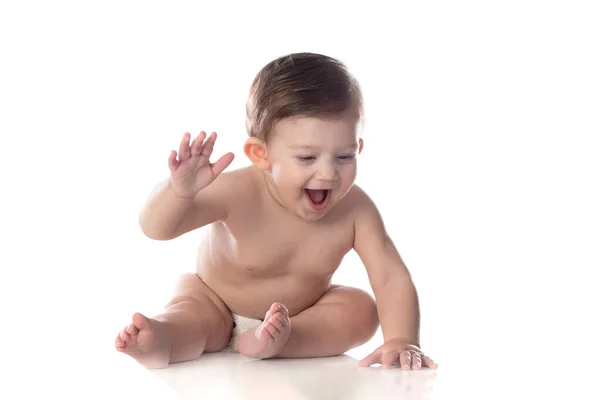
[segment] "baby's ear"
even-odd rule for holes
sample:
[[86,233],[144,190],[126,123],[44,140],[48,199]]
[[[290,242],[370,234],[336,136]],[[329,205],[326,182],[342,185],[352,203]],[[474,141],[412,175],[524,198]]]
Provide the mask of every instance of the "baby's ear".
[[364,143],[363,144],[363,139],[361,138],[359,138],[359,148],[358,150],[359,154],[362,152]]
[[253,137],[249,137],[245,143],[244,148],[244,152],[253,164],[265,171],[270,168],[270,163],[267,157],[267,148],[266,144],[263,140]]

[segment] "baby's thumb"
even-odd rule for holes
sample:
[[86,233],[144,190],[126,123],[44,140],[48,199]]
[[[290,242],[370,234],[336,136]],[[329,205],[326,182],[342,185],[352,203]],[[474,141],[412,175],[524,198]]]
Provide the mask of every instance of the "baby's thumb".
[[216,163],[211,164],[212,171],[215,177],[222,173],[226,168],[230,165],[234,158],[234,154],[230,152],[224,155],[215,162]]

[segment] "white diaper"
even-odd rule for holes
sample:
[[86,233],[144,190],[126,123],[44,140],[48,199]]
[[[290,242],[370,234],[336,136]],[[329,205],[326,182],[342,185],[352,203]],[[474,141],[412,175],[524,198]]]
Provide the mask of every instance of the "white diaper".
[[261,319],[255,319],[243,317],[233,313],[232,314],[234,325],[231,338],[229,343],[223,351],[237,352],[237,342],[240,335],[247,330],[255,327],[259,325],[263,322]]

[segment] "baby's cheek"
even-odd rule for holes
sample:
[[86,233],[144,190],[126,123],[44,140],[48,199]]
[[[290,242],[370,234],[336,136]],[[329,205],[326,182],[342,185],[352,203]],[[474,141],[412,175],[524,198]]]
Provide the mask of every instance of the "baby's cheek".
[[355,164],[351,164],[346,167],[348,168],[343,169],[341,174],[343,179],[347,181],[353,181],[356,179],[357,175],[357,169]]
[[273,179],[278,186],[283,187],[291,187],[302,186],[305,180],[304,176],[301,171],[291,166],[281,165],[277,165],[272,167],[272,175]]
[[275,163],[272,167],[271,173],[274,180],[278,183],[285,180],[289,179],[289,166],[288,168],[285,164],[279,163]]
[[278,165],[273,165],[271,169],[271,173],[273,180],[277,183],[279,183],[281,175],[281,167]]

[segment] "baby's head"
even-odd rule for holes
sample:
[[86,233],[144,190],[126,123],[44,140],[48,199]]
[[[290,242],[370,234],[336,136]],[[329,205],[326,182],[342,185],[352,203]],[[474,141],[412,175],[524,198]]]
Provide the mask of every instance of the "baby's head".
[[247,130],[249,137],[244,148],[246,154],[251,161],[265,172],[269,189],[277,201],[289,210],[308,220],[318,220],[345,196],[352,186],[356,177],[356,156],[362,149],[362,140],[359,136],[364,115],[362,94],[358,82],[348,71],[344,64],[328,56],[310,53],[299,53],[281,57],[269,63],[260,70],[252,84],[247,105]]
[[326,119],[337,119],[351,113],[361,123],[363,116],[362,96],[359,84],[349,72],[344,64],[333,58],[323,55],[311,53],[298,53],[284,56],[270,62],[259,71],[252,84],[246,108],[247,114],[246,124],[248,135],[268,142],[273,133],[275,123],[283,119],[297,117],[316,117]]

